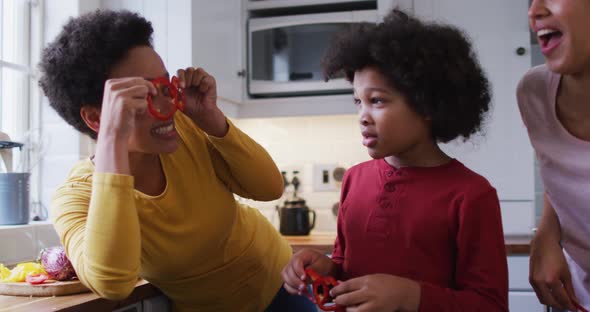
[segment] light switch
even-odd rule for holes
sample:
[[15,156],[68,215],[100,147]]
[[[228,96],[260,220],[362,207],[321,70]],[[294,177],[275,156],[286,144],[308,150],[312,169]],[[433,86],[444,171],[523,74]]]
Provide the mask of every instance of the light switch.
[[338,164],[313,164],[313,170],[312,183],[314,192],[319,192],[338,191],[338,188],[336,182],[333,177],[333,172],[337,165]]

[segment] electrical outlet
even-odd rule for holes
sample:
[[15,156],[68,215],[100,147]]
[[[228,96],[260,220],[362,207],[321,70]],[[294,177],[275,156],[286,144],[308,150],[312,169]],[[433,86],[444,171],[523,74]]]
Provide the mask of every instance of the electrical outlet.
[[295,175],[295,171],[300,184],[298,190],[299,195],[303,190],[303,186],[306,182],[305,181],[304,167],[301,165],[286,165],[284,166],[279,166],[281,172],[285,172],[285,176],[287,181],[286,188],[285,187],[286,192],[291,193],[294,191],[292,183]]
[[333,176],[333,172],[337,165],[338,164],[313,164],[313,177],[312,175],[313,190],[315,192],[334,191],[338,191],[338,188]]

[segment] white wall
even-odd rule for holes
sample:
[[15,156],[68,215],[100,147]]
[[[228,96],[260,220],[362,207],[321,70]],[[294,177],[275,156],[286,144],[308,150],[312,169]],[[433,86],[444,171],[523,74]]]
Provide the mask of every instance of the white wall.
[[[288,171],[288,179],[291,180],[291,174],[294,169],[300,171],[299,177],[302,183],[300,196],[306,199],[308,207],[317,211],[316,229],[326,231],[335,230],[336,222],[336,217],[332,215],[331,207],[339,201],[339,190],[315,192],[313,188],[313,174],[314,164],[331,164],[347,168],[353,165],[370,159],[361,142],[362,138],[360,133],[356,114],[327,116],[293,117],[246,119],[234,120],[235,124],[242,130],[266,148],[281,170]],[[258,208],[277,226],[278,218],[275,209],[275,205],[281,205],[284,199],[267,202],[244,201],[249,205]]]

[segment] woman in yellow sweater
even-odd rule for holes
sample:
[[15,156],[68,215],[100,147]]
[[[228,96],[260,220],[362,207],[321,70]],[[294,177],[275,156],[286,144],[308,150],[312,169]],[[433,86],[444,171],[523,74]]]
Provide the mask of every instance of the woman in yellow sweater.
[[314,308],[304,297],[288,296],[281,287],[280,272],[291,256],[291,248],[266,219],[255,209],[236,203],[233,194],[258,200],[274,200],[282,194],[282,178],[272,159],[263,148],[233,125],[216,106],[216,80],[201,69],[188,68],[175,72],[186,92],[185,109],[169,118],[156,118],[150,114],[147,98],[151,97],[154,108],[171,105],[172,97],[149,80],[157,78],[171,79],[162,61],[151,45],[152,26],[147,20],[130,12],[97,11],[69,21],[55,40],[45,48],[40,66],[42,73],[40,84],[54,109],[72,126],[96,140],[96,155],[74,165],[65,183],[57,189],[52,202],[52,217],[55,227],[81,281],[99,296],[115,300],[128,297],[140,276],[160,288],[171,300],[175,311],[310,311]]

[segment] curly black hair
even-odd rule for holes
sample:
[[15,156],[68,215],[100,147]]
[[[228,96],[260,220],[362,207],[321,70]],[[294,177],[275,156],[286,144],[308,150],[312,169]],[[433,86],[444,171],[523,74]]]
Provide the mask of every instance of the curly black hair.
[[92,106],[100,108],[104,90],[104,85],[109,76],[111,69],[124,58],[130,49],[139,46],[152,46],[151,38],[153,31],[151,23],[137,14],[127,11],[104,11],[98,10],[69,20],[64,26],[57,38],[44,49],[39,66],[42,74],[39,84],[53,107],[64,120],[78,130],[96,140],[96,133],[87,126],[80,115],[81,106]]
[[488,81],[466,36],[458,29],[448,25],[423,22],[395,8],[381,23],[375,24],[365,23],[357,24],[335,37],[322,59],[322,67],[327,80],[343,72],[349,81],[353,82],[355,72],[369,66],[374,66],[385,76],[391,87],[400,92],[415,112],[432,119],[432,137],[437,142],[448,142],[460,136],[465,139],[479,131],[490,105],[491,95]]

